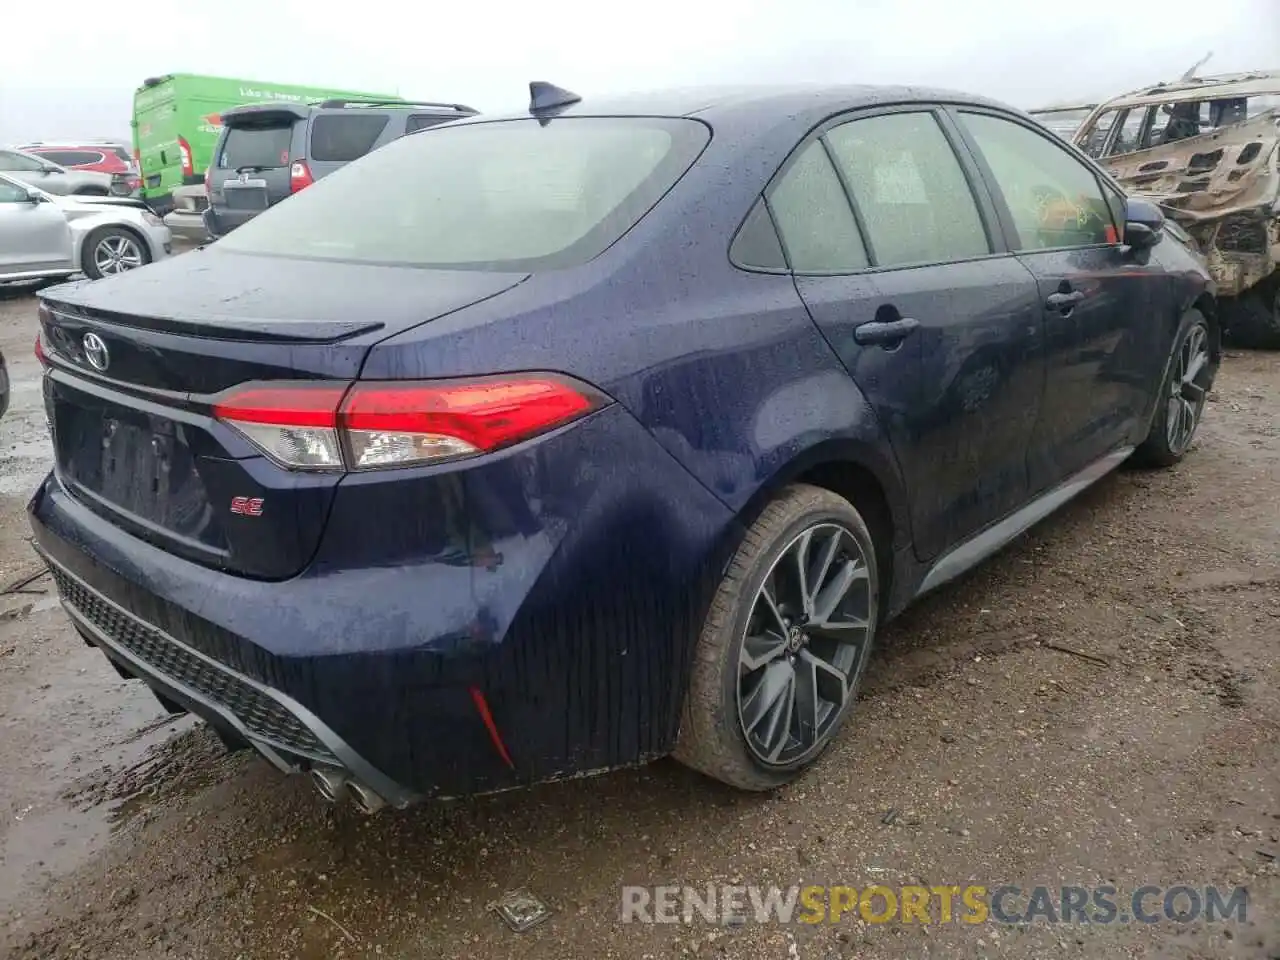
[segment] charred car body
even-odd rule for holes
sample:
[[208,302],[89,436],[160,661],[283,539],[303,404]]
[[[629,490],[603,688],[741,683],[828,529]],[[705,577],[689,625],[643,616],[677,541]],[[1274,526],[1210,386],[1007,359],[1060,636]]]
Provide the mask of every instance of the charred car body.
[[1194,238],[1206,258],[1224,307],[1224,320],[1233,339],[1245,345],[1280,348],[1280,133],[1280,70],[1183,79],[1119,96],[1098,106],[1074,135],[1076,144],[1103,163],[1128,192],[1153,199]]

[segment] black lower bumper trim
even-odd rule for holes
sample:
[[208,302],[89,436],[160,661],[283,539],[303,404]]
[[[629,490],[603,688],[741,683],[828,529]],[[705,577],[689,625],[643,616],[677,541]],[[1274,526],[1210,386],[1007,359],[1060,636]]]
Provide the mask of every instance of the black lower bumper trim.
[[343,767],[394,806],[403,808],[419,798],[372,766],[305,707],[283,693],[228,668],[124,609],[54,562],[42,551],[38,551],[51,569],[63,606],[79,631],[97,645],[120,667],[148,683],[152,688],[219,727],[230,727],[285,773],[298,771],[301,762]]

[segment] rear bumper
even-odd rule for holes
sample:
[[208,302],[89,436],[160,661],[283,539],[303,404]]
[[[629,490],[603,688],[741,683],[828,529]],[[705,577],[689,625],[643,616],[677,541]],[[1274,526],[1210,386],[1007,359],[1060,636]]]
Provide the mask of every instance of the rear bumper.
[[[390,482],[369,475],[343,480],[316,556],[305,572],[288,581],[270,582],[229,575],[171,555],[115,527],[71,497],[54,475],[45,480],[29,506],[36,547],[49,562],[77,628],[132,673],[216,725],[230,727],[287,770],[336,760],[394,804],[426,796],[478,793],[641,762],[670,751],[677,729],[688,664],[731,516],[617,405],[544,439],[454,471],[437,468]],[[476,697],[482,697],[503,742],[497,746]]]
[[144,620],[107,598],[37,547],[53,574],[63,607],[83,639],[100,649],[123,670],[210,723],[228,730],[249,743],[282,772],[291,773],[312,765],[342,768],[368,785],[392,806],[405,807],[418,797],[376,769],[303,705],[284,694],[231,669]]
[[212,205],[202,212],[202,217],[205,228],[210,236],[218,237],[226,234],[257,216],[262,211],[245,211],[216,207]]
[[209,239],[209,233],[205,224],[202,212],[176,210],[164,217],[164,222],[175,238],[186,241],[199,243]]

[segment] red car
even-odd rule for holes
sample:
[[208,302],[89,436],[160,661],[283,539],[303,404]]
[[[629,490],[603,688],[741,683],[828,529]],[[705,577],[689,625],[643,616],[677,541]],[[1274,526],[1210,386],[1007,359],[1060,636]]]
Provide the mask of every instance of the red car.
[[18,148],[25,152],[38,155],[63,167],[88,170],[111,174],[113,178],[113,193],[130,196],[141,189],[141,179],[128,148],[122,144],[105,141],[86,143],[32,143]]

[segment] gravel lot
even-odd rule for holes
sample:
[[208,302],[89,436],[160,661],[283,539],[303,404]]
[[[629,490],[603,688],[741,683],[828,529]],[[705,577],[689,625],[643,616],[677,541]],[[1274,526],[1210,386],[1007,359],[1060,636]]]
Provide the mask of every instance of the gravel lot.
[[[1280,355],[1230,353],[1192,456],[1173,472],[1117,472],[985,566],[916,607],[884,633],[853,722],[816,771],[774,796],[738,796],[667,762],[602,778],[365,818],[350,808],[324,806],[305,778],[283,778],[249,754],[226,755],[208,730],[186,718],[170,721],[140,684],[122,682],[104,659],[77,639],[43,579],[0,596],[0,958],[468,958],[805,958],[1280,957]],[[622,925],[619,914],[622,883],[703,885],[708,882],[962,885],[1247,885],[1249,918],[1243,924],[979,925],[866,924],[849,916],[837,925]],[[34,299],[0,287],[0,341],[16,385],[13,410],[0,425],[0,589],[40,570],[28,546],[24,503],[49,458],[33,352]],[[528,887],[556,912],[524,935],[510,932],[485,905],[512,888]]]

